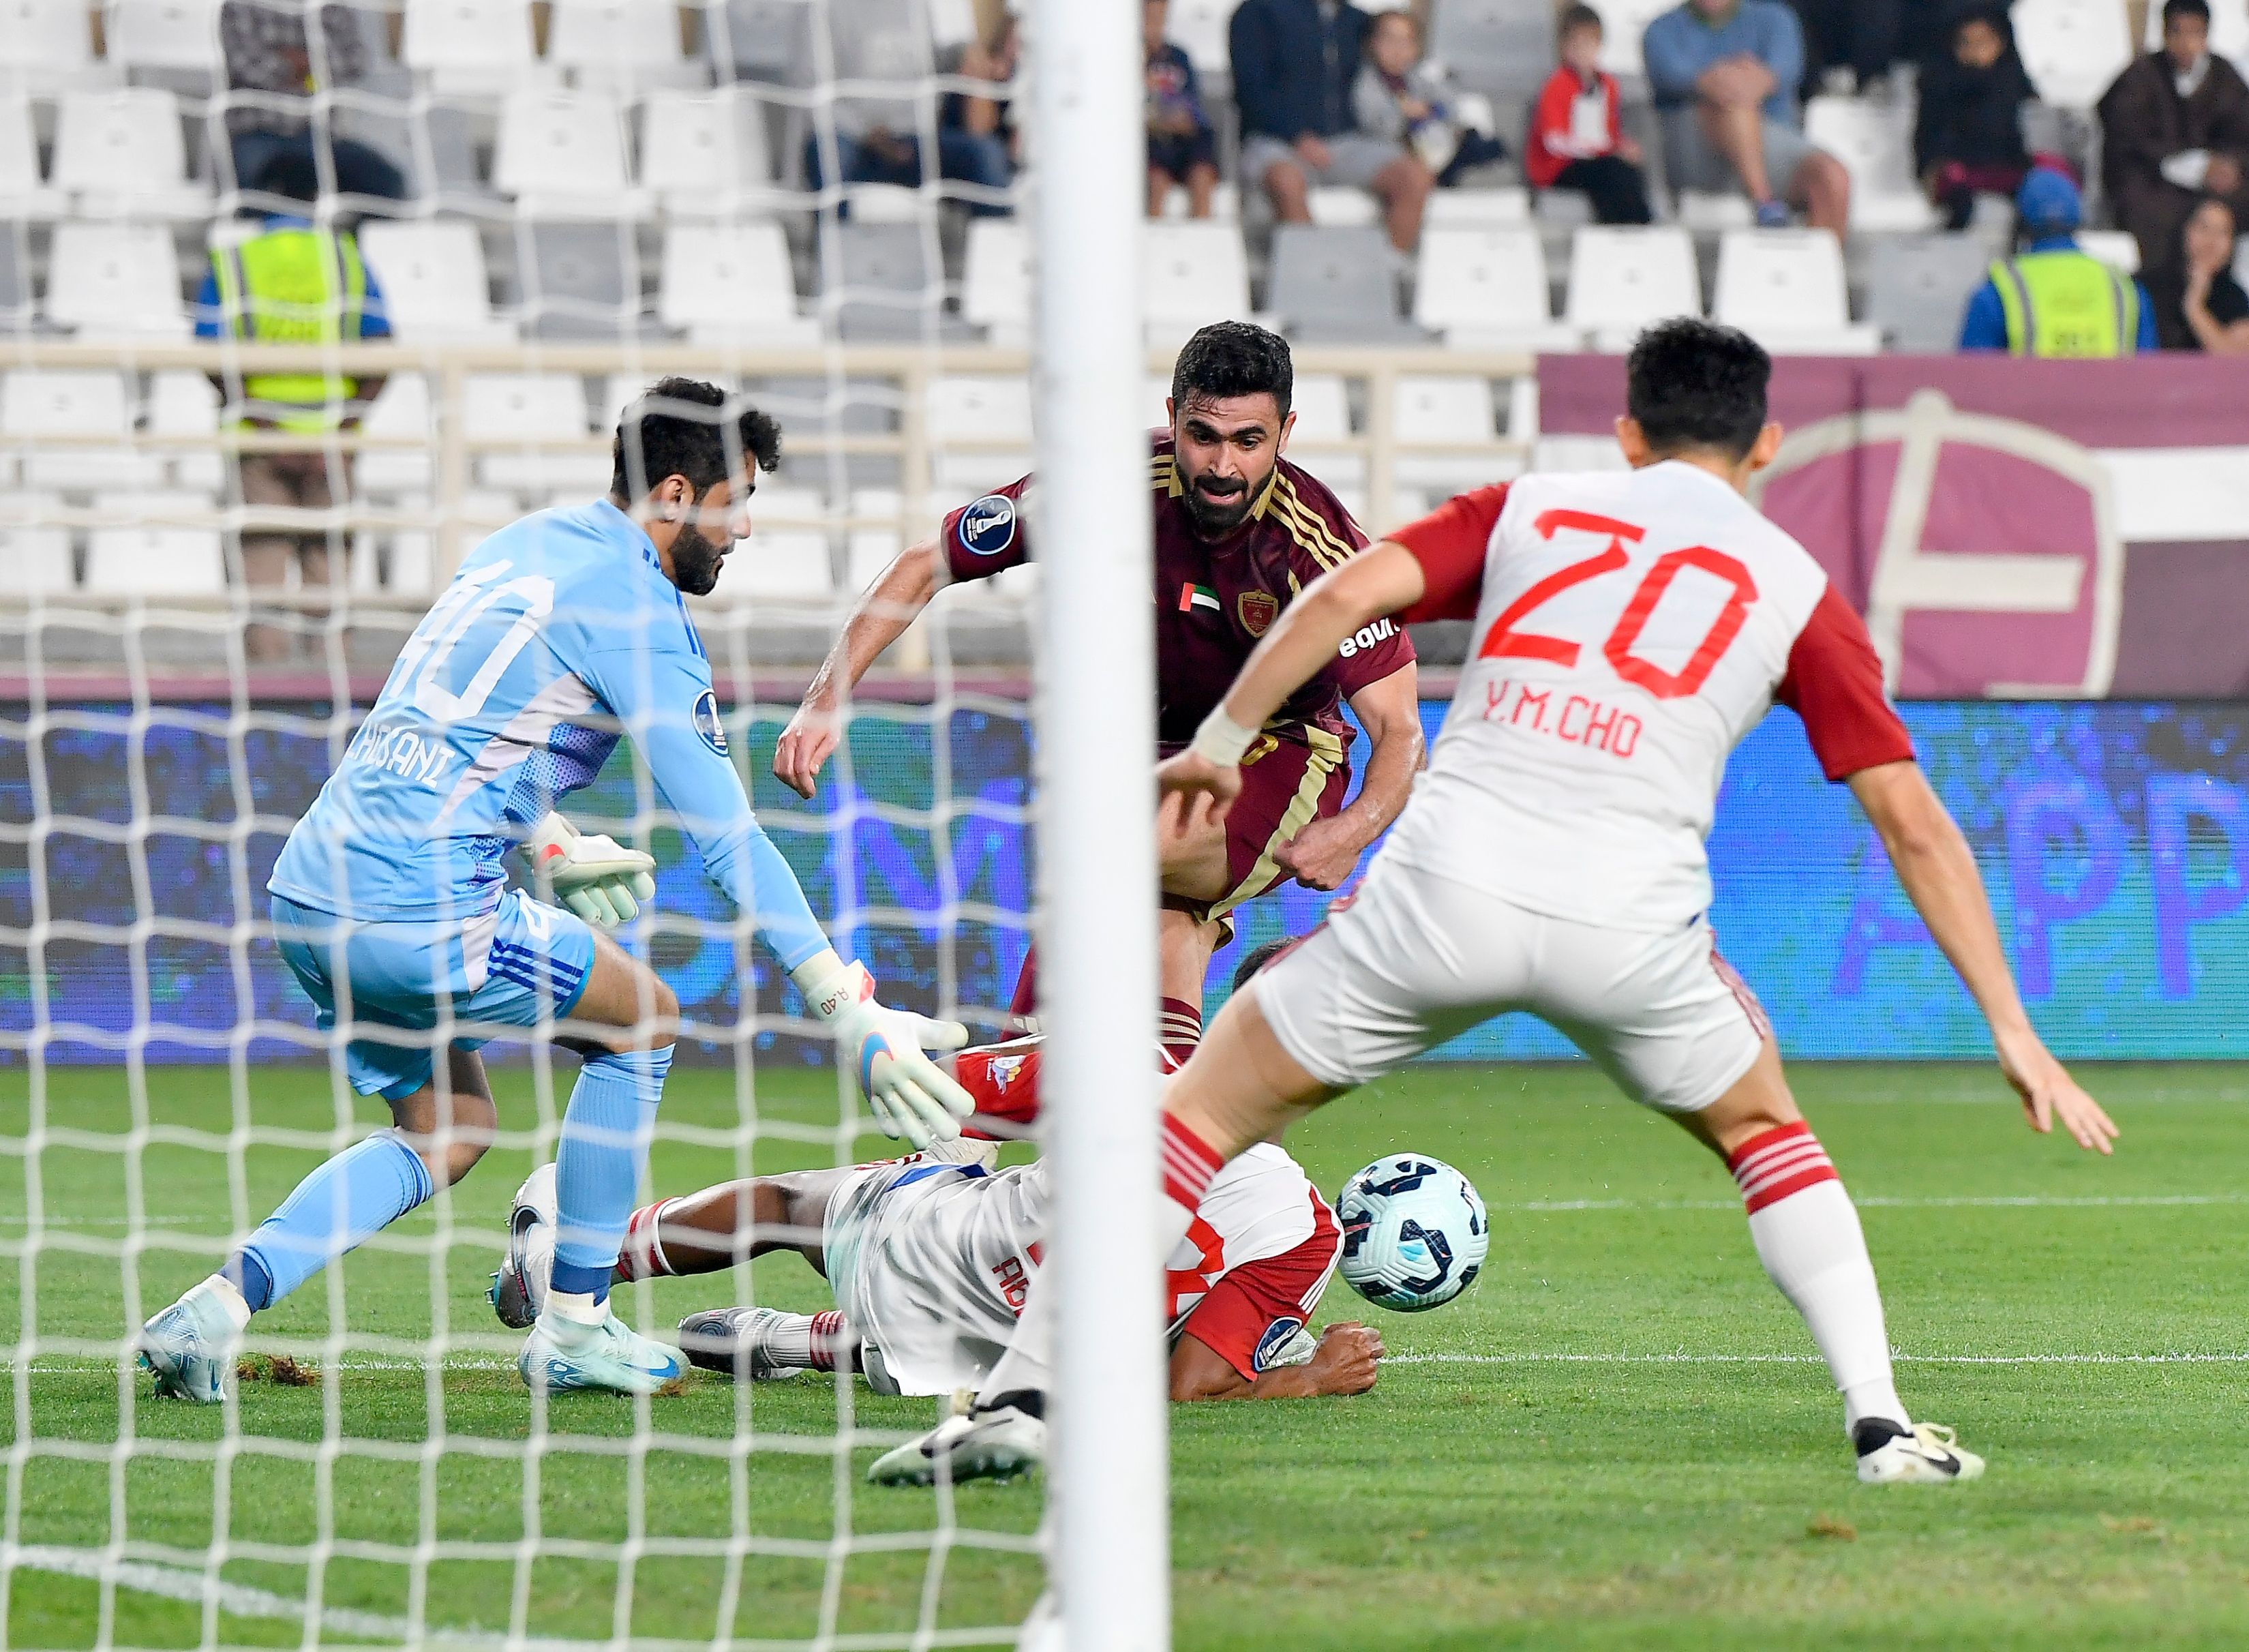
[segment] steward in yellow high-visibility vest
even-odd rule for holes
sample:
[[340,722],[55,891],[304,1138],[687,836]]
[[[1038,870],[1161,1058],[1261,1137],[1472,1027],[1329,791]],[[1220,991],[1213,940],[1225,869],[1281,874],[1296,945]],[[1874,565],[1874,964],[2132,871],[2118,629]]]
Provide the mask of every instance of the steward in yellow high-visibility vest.
[[[258,507],[325,511],[350,497],[348,455],[321,439],[355,423],[383,383],[382,376],[319,371],[248,374],[233,389],[234,364],[223,361],[210,375],[245,428],[282,430],[307,437],[305,450],[242,451],[232,466],[236,493],[252,518],[241,535],[242,576],[250,587],[285,585],[292,560],[298,561],[307,596],[340,578],[341,554],[349,539],[341,523],[315,533],[258,526]],[[196,334],[202,339],[334,347],[390,336],[380,291],[349,231],[320,227],[306,215],[263,211],[259,231],[239,244],[215,250],[198,300]],[[252,185],[254,196],[279,196],[310,209],[320,195],[312,156],[288,151],[271,160]],[[294,644],[287,626],[262,620],[249,625],[245,642],[254,660],[286,659]],[[317,602],[299,602],[299,611],[317,612]]]
[[2148,294],[2134,277],[2082,251],[2075,240],[2083,203],[2074,183],[2057,171],[2034,168],[2018,194],[2018,218],[2030,243],[2023,253],[1992,264],[1989,279],[1970,300],[1963,325],[1961,348],[2047,359],[2113,359],[2158,348],[2156,318]]

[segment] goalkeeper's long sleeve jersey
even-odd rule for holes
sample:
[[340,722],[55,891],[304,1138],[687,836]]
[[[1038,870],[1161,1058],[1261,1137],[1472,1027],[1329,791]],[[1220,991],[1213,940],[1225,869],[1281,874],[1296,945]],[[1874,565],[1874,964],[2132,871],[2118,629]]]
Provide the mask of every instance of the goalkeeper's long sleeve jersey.
[[657,795],[700,850],[707,873],[746,914],[784,967],[794,968],[829,944],[787,864],[758,824],[729,755],[708,661],[684,602],[641,527],[605,499],[585,506],[538,512],[490,537],[473,553],[406,644],[375,706],[313,804],[291,834],[268,885],[272,892],[303,906],[364,921],[464,920],[492,911],[506,887],[503,857],[549,809],[597,775],[622,737],[629,735]]

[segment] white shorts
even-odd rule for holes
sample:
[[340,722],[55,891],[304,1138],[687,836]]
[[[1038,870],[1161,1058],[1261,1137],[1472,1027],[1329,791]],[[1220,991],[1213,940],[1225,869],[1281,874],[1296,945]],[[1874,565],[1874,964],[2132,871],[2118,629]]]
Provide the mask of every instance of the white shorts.
[[1753,995],[1719,955],[1703,920],[1668,935],[1627,931],[1538,914],[1471,887],[1400,864],[1377,863],[1354,899],[1295,951],[1269,967],[1251,984],[1266,1020],[1289,1054],[1321,1082],[1341,1088],[1364,1084],[1496,1015],[1517,1010],[1537,1016],[1569,1038],[1638,1102],[1668,1112],[1697,1112],[1716,1100],[1749,1070],[1771,1029]]
[[1012,1338],[1037,1264],[1049,1206],[1048,1176],[1039,1162],[987,1174],[980,1166],[921,1162],[873,1167],[831,1196],[822,1246],[836,1305],[866,1347],[863,1360],[871,1386],[882,1392],[930,1396],[979,1387]]

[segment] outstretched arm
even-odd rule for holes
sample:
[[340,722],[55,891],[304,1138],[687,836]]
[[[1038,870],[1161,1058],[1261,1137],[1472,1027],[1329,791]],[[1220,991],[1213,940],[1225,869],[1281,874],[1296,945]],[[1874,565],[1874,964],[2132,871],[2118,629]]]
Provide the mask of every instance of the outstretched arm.
[[860,596],[778,742],[773,763],[774,775],[806,799],[814,797],[819,773],[841,738],[839,702],[933,598],[940,582],[941,555],[934,540],[926,540],[903,552]]
[[1338,889],[1350,875],[1363,851],[1393,823],[1404,807],[1422,761],[1424,743],[1419,712],[1418,667],[1410,664],[1350,697],[1352,709],[1369,737],[1371,752],[1357,797],[1332,817],[1313,821],[1276,853],[1279,864],[1307,887],[1320,890]]
[[1344,641],[1369,622],[1406,609],[1420,599],[1427,589],[1422,562],[1401,544],[1386,541],[1354,556],[1341,567],[1306,587],[1252,653],[1224,700],[1206,721],[1193,745],[1159,767],[1162,809],[1181,813],[1180,825],[1190,825],[1207,809],[1221,820],[1241,788],[1240,759],[1263,725],[1286,700],[1331,660]]
[[2042,1133],[2050,1132],[2056,1116],[2080,1146],[2110,1153],[2118,1127],[2046,1050],[2028,1021],[2002,946],[1976,862],[1967,842],[1915,761],[1883,763],[1850,775],[1848,784],[1881,839],[1902,885],[1939,946],[1963,980],[1990,1025],[2002,1071],[2021,1098],[2032,1126]]
[[1246,1379],[1228,1360],[1194,1336],[1191,1323],[1172,1354],[1170,1371],[1171,1399],[1180,1401],[1243,1399],[1286,1399],[1358,1394],[1371,1390],[1376,1384],[1383,1345],[1379,1332],[1357,1322],[1337,1323],[1325,1328],[1310,1361],[1303,1365],[1279,1367]]

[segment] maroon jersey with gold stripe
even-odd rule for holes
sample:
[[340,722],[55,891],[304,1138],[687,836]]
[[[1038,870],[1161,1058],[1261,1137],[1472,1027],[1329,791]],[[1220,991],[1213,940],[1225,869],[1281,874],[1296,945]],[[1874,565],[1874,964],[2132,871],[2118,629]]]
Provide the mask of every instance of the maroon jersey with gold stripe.
[[[1159,747],[1166,753],[1188,744],[1205,716],[1222,699],[1253,648],[1303,588],[1365,547],[1368,540],[1330,490],[1303,469],[1282,458],[1242,527],[1215,541],[1201,537],[1187,503],[1168,429],[1151,435]],[[1336,658],[1296,692],[1266,726],[1274,737],[1330,750],[1339,760],[1351,737],[1342,700],[1415,661],[1403,628],[1381,620],[1344,644]],[[1035,478],[1027,477],[947,515],[940,540],[953,581],[981,579],[1031,560],[1034,553],[1019,505]]]

